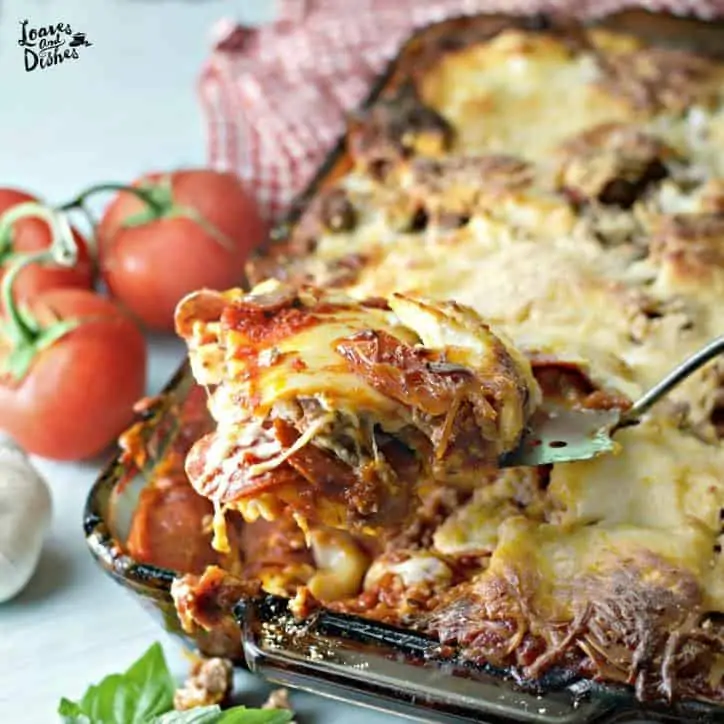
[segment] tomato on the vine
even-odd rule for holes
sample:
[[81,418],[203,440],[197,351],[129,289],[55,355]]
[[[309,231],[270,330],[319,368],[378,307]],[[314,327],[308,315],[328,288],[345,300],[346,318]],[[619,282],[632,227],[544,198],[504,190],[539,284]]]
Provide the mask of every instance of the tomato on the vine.
[[253,200],[236,175],[210,170],[186,170],[165,174],[149,174],[136,181],[132,190],[121,191],[106,210],[97,229],[100,271],[110,293],[149,328],[172,331],[175,306],[186,294],[201,288],[223,289],[241,282],[248,253],[264,240],[268,230]]
[[32,315],[48,329],[59,322],[75,319],[81,322],[49,345],[37,351],[25,374],[18,380],[7,374],[0,379],[0,428],[7,432],[28,452],[57,460],[76,460],[91,457],[103,451],[133,419],[133,405],[145,393],[146,373],[146,349],[144,337],[133,321],[109,300],[90,291],[73,289],[55,289],[40,294],[29,303]]
[[[14,297],[19,300],[27,300],[48,289],[68,287],[90,289],[93,285],[93,266],[86,240],[76,229],[72,229],[74,241],[77,247],[77,260],[73,266],[65,267],[53,264],[34,263],[25,267],[19,275],[14,285]],[[9,231],[8,238],[0,238],[0,282],[6,268],[17,255],[41,251],[50,247],[52,240],[51,230],[45,220],[35,217],[25,217],[14,223]],[[10,188],[0,188],[0,215],[12,208],[27,202],[38,202],[35,197],[23,191]]]
[[[0,322],[0,430],[9,433],[27,452],[60,460],[76,460],[90,457],[102,451],[133,420],[133,404],[145,393],[146,371],[146,346],[144,337],[134,322],[110,300],[88,290],[68,288],[49,289],[18,305],[13,294],[14,283],[29,264],[53,262],[71,264],[77,253],[67,226],[57,225],[64,232],[48,250],[20,256],[9,266],[0,288],[4,314]],[[56,218],[53,212],[36,205],[35,214],[47,220]]]

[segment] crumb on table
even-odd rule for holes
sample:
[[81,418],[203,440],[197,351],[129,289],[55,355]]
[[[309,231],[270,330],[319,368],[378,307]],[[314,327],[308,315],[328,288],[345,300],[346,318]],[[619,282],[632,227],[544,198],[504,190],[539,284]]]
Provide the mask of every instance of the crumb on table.
[[[292,709],[289,699],[289,693],[287,689],[283,688],[279,688],[272,691],[269,695],[266,701],[262,706],[262,709],[282,709],[291,711]],[[295,724],[295,722],[291,720],[290,724]]]
[[176,690],[174,697],[174,709],[179,710],[186,710],[198,707],[219,704],[228,698],[233,684],[233,666],[229,660],[221,658],[210,658],[208,659],[200,659],[193,664],[190,674],[183,686]]

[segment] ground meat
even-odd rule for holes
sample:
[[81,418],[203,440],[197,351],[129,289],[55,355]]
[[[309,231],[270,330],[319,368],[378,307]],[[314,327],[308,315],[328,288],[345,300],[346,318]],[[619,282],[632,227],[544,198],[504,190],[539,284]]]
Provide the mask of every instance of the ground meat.
[[715,269],[724,269],[724,214],[679,214],[665,218],[652,235],[649,247],[650,258],[656,263],[668,265],[678,277],[705,278]]
[[724,179],[714,178],[707,181],[702,189],[701,204],[702,211],[724,214]]
[[[471,491],[451,486],[444,486],[440,483],[422,497],[420,505],[410,523],[401,530],[389,543],[387,548],[388,552],[404,548],[416,549],[429,548],[433,545],[433,535],[443,521],[456,509],[462,506],[471,497]],[[492,471],[481,473],[481,485],[492,480],[495,473]]]
[[476,663],[488,663],[501,667],[516,666],[525,678],[537,678],[552,667],[576,668],[590,677],[599,677],[634,686],[639,700],[661,697],[688,696],[722,697],[722,683],[707,680],[711,659],[724,653],[724,640],[719,629],[707,616],[700,588],[692,575],[684,570],[675,568],[659,557],[644,551],[636,559],[617,561],[573,582],[571,589],[560,593],[574,604],[571,619],[565,623],[559,620],[546,621],[534,604],[537,581],[533,571],[522,564],[502,575],[487,575],[448,591],[435,610],[428,614],[424,627],[444,642],[461,644],[464,657]]
[[668,173],[664,161],[673,154],[660,140],[624,124],[607,123],[592,128],[565,142],[559,149],[561,160],[557,181],[560,188],[577,203],[596,200],[602,204],[630,208],[649,184],[665,177]]
[[534,354],[530,357],[534,375],[543,392],[546,401],[564,405],[592,409],[611,409],[615,408],[628,409],[631,404],[630,400],[617,391],[602,389],[592,381],[585,371],[576,362],[568,362],[543,355]]
[[384,178],[390,169],[401,159],[418,154],[435,155],[450,147],[453,131],[448,122],[433,109],[423,103],[412,85],[405,85],[392,97],[381,100],[365,113],[352,118],[348,136],[348,147],[353,160],[379,178]]
[[[290,703],[288,690],[284,688],[272,690],[266,701],[262,706],[262,709],[279,709],[291,711],[292,707]],[[295,724],[293,720],[290,724]]]
[[682,112],[695,103],[709,103],[716,95],[715,75],[716,65],[712,60],[690,52],[673,50],[668,48],[651,47],[606,57],[601,63],[604,76],[600,85],[606,91],[626,99],[635,109],[650,112],[665,111]]
[[409,191],[411,198],[411,207],[420,211],[440,225],[449,228],[463,225],[474,212],[498,203],[503,195],[528,186],[532,179],[533,168],[530,164],[513,156],[499,155],[480,156],[450,156],[443,159],[423,158],[414,159],[410,165]]
[[330,261],[326,267],[324,278],[317,281],[325,284],[328,288],[345,287],[354,283],[364,269],[367,263],[368,257],[365,255],[357,253],[351,253]]
[[514,156],[492,154],[480,156],[449,156],[443,159],[418,158],[412,162],[410,168],[412,184],[420,193],[439,194],[457,186],[497,188],[506,189],[529,186],[532,180],[533,167],[525,161]]
[[203,653],[209,656],[222,656],[237,660],[243,660],[238,626],[233,615],[233,608],[241,599],[252,598],[260,593],[261,586],[258,580],[243,580],[215,566],[209,566],[201,576],[188,574],[174,580],[171,589],[171,593],[183,630],[195,636]]
[[229,660],[221,658],[198,659],[193,665],[189,676],[182,687],[175,692],[174,699],[174,710],[186,710],[198,707],[220,704],[226,700],[231,692],[233,684],[233,666]]
[[665,299],[660,299],[649,295],[644,292],[631,293],[630,303],[627,310],[630,321],[630,332],[631,340],[642,345],[653,332],[665,326],[678,335],[688,330],[693,329],[696,324],[696,318],[693,307],[686,299],[679,297],[672,297]]
[[320,236],[328,232],[332,233],[353,230],[357,223],[357,211],[344,189],[335,187],[323,190],[317,194],[294,227],[289,244],[294,253],[302,255],[313,252]]

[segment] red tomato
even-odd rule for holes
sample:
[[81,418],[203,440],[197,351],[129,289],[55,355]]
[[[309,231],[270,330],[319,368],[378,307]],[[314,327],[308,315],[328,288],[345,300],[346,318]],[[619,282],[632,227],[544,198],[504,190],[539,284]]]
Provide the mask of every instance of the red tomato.
[[[28,452],[57,460],[75,460],[91,457],[101,452],[133,419],[133,403],[144,394],[146,377],[146,350],[144,337],[133,321],[109,300],[89,291],[74,289],[54,289],[40,294],[29,302],[30,311],[41,324],[51,324],[56,319],[87,318],[80,325],[37,353],[24,377],[17,381],[6,375],[0,376],[0,428],[9,434]],[[6,358],[0,353],[0,361]]]
[[147,326],[159,330],[172,331],[175,306],[184,295],[201,288],[224,289],[241,283],[248,253],[266,237],[268,227],[261,218],[254,202],[235,175],[207,170],[186,170],[163,176],[157,173],[140,178],[133,186],[156,184],[155,193],[166,185],[166,193],[161,192],[162,210],[141,223],[134,216],[148,210],[148,206],[132,192],[121,192],[108,207],[97,229],[101,273],[110,293]]
[[[35,264],[28,265],[19,274],[14,284],[14,299],[19,300],[26,300],[50,288],[70,287],[89,289],[93,287],[93,266],[86,241],[78,231],[73,228],[73,234],[78,250],[78,258],[75,266],[69,267]],[[43,219],[28,217],[18,221],[13,225],[11,254],[35,252],[49,247],[52,240],[50,228]],[[0,188],[0,214],[21,203],[37,201],[37,198],[22,191],[6,188]],[[6,258],[0,253],[0,282],[3,275],[3,269],[13,257]]]

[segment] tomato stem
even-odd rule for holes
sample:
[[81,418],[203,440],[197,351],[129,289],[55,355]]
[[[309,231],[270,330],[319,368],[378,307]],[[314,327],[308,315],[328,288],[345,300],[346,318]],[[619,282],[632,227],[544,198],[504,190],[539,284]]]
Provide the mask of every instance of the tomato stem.
[[[58,207],[59,211],[82,210],[90,219],[91,217],[85,205],[88,198],[97,193],[112,191],[132,193],[145,204],[145,208],[125,219],[122,224],[122,228],[130,228],[147,224],[162,218],[188,218],[199,226],[227,251],[233,251],[235,247],[234,241],[203,216],[194,208],[177,204],[174,199],[172,174],[166,174],[152,181],[149,180],[137,186],[115,183],[103,183],[89,187],[72,200]],[[90,223],[93,228],[96,224]]]
[[30,264],[52,262],[54,258],[52,252],[48,250],[28,254],[18,255],[11,264],[3,279],[0,293],[7,318],[7,331],[14,344],[31,343],[37,336],[38,332],[29,325],[20,311],[12,292],[14,283],[20,271]]
[[39,218],[47,223],[51,232],[51,244],[48,249],[53,255],[52,260],[60,266],[72,266],[76,263],[78,250],[69,224],[66,215],[35,201],[30,201],[13,206],[0,216],[0,239],[6,238],[12,230],[12,226],[21,219],[30,217]]
[[3,227],[0,231],[0,263],[10,254],[12,253],[12,228],[8,226],[9,227]]
[[84,209],[84,205],[88,198],[98,193],[117,191],[127,192],[135,195],[155,212],[159,214],[163,211],[162,207],[154,197],[153,193],[141,187],[111,182],[94,185],[86,189],[73,199],[57,208],[61,212],[77,209]]
[[15,344],[30,343],[38,337],[39,330],[30,324],[26,316],[21,313],[13,296],[13,286],[21,270],[32,263],[54,263],[61,266],[71,266],[76,263],[78,250],[71,229],[65,216],[37,202],[27,202],[12,207],[0,217],[0,240],[9,235],[13,224],[22,218],[33,217],[43,219],[49,226],[52,236],[52,242],[50,247],[39,252],[17,255],[10,264],[0,286],[0,295],[7,318],[7,331]]

